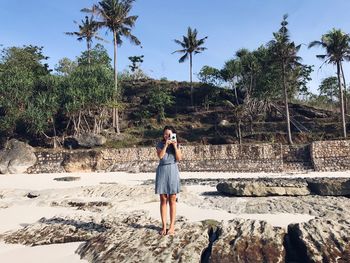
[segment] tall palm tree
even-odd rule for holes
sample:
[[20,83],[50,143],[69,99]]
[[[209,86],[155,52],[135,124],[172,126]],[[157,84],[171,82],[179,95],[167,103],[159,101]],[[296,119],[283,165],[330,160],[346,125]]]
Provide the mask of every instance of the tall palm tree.
[[350,59],[349,48],[350,36],[338,29],[333,29],[322,36],[320,41],[314,41],[309,44],[309,48],[320,46],[326,50],[326,54],[316,56],[321,59],[326,63],[335,65],[337,69],[337,73],[339,93],[340,109],[342,121],[343,131],[343,137],[346,138],[347,136],[345,116],[344,99],[343,88],[343,84],[345,84],[345,78],[343,72],[342,61]]
[[65,32],[65,34],[73,36],[76,36],[78,41],[81,41],[86,40],[88,55],[88,63],[90,66],[90,54],[91,46],[93,39],[94,38],[98,40],[104,41],[104,39],[100,37],[99,38],[98,32],[99,26],[98,28],[98,24],[94,19],[92,15],[89,19],[89,17],[85,15],[85,20],[82,20],[80,25],[75,21],[73,23],[78,24],[79,30],[80,31],[72,32]]
[[295,45],[295,43],[290,40],[289,32],[287,26],[288,24],[287,19],[289,15],[285,14],[281,23],[281,27],[278,32],[273,32],[274,39],[269,42],[268,45],[271,48],[274,59],[280,66],[281,68],[282,75],[283,95],[285,107],[285,111],[287,126],[288,140],[289,144],[293,144],[291,133],[290,121],[290,117],[288,103],[288,87],[287,78],[289,73],[293,71],[296,67],[302,65],[298,62],[302,59],[296,55],[300,49],[301,45]]
[[182,47],[182,49],[172,52],[172,54],[176,53],[180,53],[185,54],[179,59],[179,63],[182,63],[188,59],[189,59],[190,67],[190,74],[191,96],[191,106],[193,106],[193,92],[192,75],[192,71],[193,55],[196,54],[200,53],[208,48],[202,47],[202,46],[205,42],[205,40],[209,37],[207,36],[198,40],[197,37],[198,32],[197,29],[192,30],[191,27],[188,27],[187,36],[183,36],[183,37],[182,41],[175,39],[174,41]]
[[[117,47],[123,44],[122,37],[128,38],[132,43],[137,45],[141,44],[137,37],[131,34],[131,31],[134,26],[138,16],[129,16],[133,4],[135,0],[103,0],[89,8],[85,8],[81,11],[95,14],[98,19],[98,24],[100,28],[107,28],[107,30],[111,31],[113,35],[114,53],[114,71],[115,89],[114,100],[116,104],[118,103],[117,99],[118,93],[118,80],[117,57]],[[113,109],[113,127],[116,128],[118,134],[120,134],[119,123],[118,108],[116,105]]]

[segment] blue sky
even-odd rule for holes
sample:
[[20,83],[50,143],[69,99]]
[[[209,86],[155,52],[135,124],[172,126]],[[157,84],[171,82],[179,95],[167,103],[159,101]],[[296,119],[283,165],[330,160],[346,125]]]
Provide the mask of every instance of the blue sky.
[[[188,80],[188,63],[178,64],[179,54],[170,54],[179,47],[172,40],[176,38],[180,39],[189,26],[199,29],[199,37],[209,36],[205,45],[208,49],[204,53],[196,55],[194,59],[194,74],[198,73],[202,66],[206,65],[221,68],[226,60],[231,59],[237,49],[244,47],[252,50],[272,39],[272,32],[278,30],[283,14],[289,13],[289,27],[292,39],[298,44],[303,43],[300,53],[304,63],[316,66],[309,85],[312,91],[316,92],[318,86],[322,79],[335,74],[335,68],[327,65],[320,70],[317,68],[323,63],[314,56],[323,52],[321,49],[307,49],[306,45],[311,41],[320,39],[321,35],[334,27],[339,28],[346,32],[350,32],[350,21],[349,17],[350,1],[346,0],[221,0],[214,1],[204,0],[179,0],[175,1],[153,0],[137,0],[131,13],[139,16],[133,33],[141,40],[143,48],[133,45],[126,41],[120,49],[118,62],[120,70],[126,69],[129,64],[128,56],[141,55],[145,56],[142,68],[149,76],[156,78],[166,77],[171,80]],[[60,58],[66,57],[73,59],[81,53],[86,47],[85,43],[76,41],[74,37],[66,36],[63,32],[77,30],[73,20],[80,21],[86,15],[80,12],[80,8],[89,7],[98,1],[84,0],[62,0],[58,1],[38,0],[0,0],[1,4],[0,13],[1,20],[0,29],[0,43],[3,47],[29,45],[30,44],[44,46],[44,54],[50,57],[49,62],[50,67],[54,68]],[[112,42],[105,45],[112,58],[113,52]],[[345,64],[346,78],[350,81],[350,67]],[[111,40],[113,36],[100,32],[106,39]]]

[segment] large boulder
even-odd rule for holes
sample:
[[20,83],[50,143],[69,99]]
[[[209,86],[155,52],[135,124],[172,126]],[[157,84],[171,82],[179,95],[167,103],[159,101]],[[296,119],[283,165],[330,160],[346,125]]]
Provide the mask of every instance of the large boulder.
[[304,223],[292,224],[288,226],[288,234],[291,241],[302,258],[299,258],[300,262],[310,262],[314,263],[318,262],[341,263],[346,263],[350,262],[350,220],[337,220],[337,221],[322,219],[314,219]]
[[314,179],[308,179],[309,190],[310,189],[312,193],[319,195],[326,196],[350,196],[350,178],[316,178]]
[[280,263],[285,262],[286,251],[284,245],[285,231],[281,228],[270,225],[264,221],[239,219],[235,219],[222,224],[221,228],[221,232],[218,239],[213,244],[209,262],[214,263],[221,263],[230,262],[234,263],[249,262],[259,263],[260,262]]
[[82,151],[78,150],[76,151],[70,152],[65,154],[64,159],[62,162],[62,166],[66,172],[91,172],[95,171],[96,166],[100,156],[100,152],[94,151],[96,150]]
[[26,173],[27,169],[35,164],[37,160],[36,156],[34,153],[34,148],[27,144],[23,142],[19,141],[15,139],[11,139],[7,144],[6,149],[0,152],[0,173],[5,174],[9,173],[13,174],[20,173]]
[[309,195],[310,193],[308,186],[306,181],[301,179],[280,179],[266,178],[262,179],[247,179],[231,180],[217,184],[217,191],[226,195],[239,196],[300,196]]
[[89,133],[85,133],[78,136],[74,137],[77,141],[78,145],[82,147],[91,148],[97,146],[101,146],[105,144],[106,142],[106,138],[102,135]]

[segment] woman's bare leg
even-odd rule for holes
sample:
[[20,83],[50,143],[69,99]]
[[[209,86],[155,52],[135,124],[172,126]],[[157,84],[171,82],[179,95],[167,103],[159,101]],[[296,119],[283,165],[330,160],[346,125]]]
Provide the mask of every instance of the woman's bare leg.
[[162,227],[161,234],[164,235],[166,234],[166,226],[167,208],[167,194],[160,194],[160,211],[161,215]]
[[169,198],[170,214],[170,225],[168,233],[170,234],[174,234],[175,223],[176,211],[176,194],[171,194],[170,196],[169,194]]

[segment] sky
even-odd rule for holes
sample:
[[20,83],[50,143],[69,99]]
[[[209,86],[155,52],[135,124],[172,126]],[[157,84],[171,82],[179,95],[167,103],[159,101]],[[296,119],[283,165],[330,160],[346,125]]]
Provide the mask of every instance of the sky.
[[[218,0],[214,1],[204,0],[136,0],[130,15],[139,15],[133,33],[142,43],[142,47],[133,45],[127,39],[118,50],[118,67],[120,71],[127,69],[130,63],[128,56],[144,55],[144,62],[141,67],[146,74],[154,78],[164,78],[181,81],[189,79],[189,67],[188,62],[182,63],[177,62],[181,54],[170,54],[180,48],[173,39],[182,39],[189,26],[198,30],[200,38],[209,36],[204,46],[208,49],[200,54],[195,55],[193,64],[194,80],[197,80],[197,74],[204,65],[221,68],[227,60],[233,58],[236,51],[241,48],[255,49],[272,39],[272,33],[279,29],[283,14],[287,13],[291,38],[297,44],[303,44],[299,54],[303,59],[303,63],[314,66],[312,80],[309,84],[310,90],[315,93],[323,78],[335,75],[335,68],[331,65],[325,65],[320,69],[322,61],[316,58],[316,54],[323,54],[323,50],[318,48],[308,49],[307,45],[314,40],[320,40],[322,35],[333,28],[339,28],[346,32],[350,32],[350,21],[349,16],[350,0]],[[62,57],[74,59],[86,49],[86,43],[77,41],[74,37],[65,35],[64,32],[77,31],[77,25],[73,23],[74,20],[80,22],[86,14],[80,12],[81,8],[90,7],[99,1],[88,0],[62,0],[58,1],[40,0],[0,0],[1,7],[0,12],[1,21],[0,26],[0,44],[3,48],[13,46],[34,45],[43,46],[45,55],[49,56],[48,64],[52,70]],[[103,44],[113,58],[112,35],[104,30],[99,34],[111,42]],[[346,64],[344,68],[346,77],[350,78],[350,66]]]

